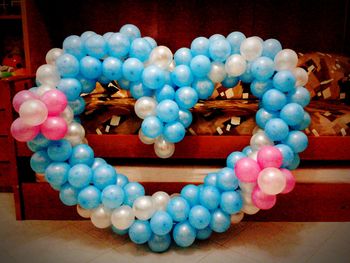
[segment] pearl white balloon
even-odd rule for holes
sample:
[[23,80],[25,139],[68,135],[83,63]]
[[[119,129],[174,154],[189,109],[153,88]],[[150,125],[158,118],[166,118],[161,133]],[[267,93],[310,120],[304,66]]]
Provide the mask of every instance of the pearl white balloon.
[[252,193],[253,190],[256,185],[255,181],[254,183],[241,182],[240,180],[239,185],[239,186],[242,191],[242,192],[251,193]]
[[79,205],[77,205],[77,211],[80,216],[84,218],[90,218],[92,211],[93,210],[88,210],[83,208]]
[[255,127],[252,132],[253,135],[259,132],[263,132],[265,131],[258,126],[255,126]]
[[243,206],[241,211],[247,214],[252,215],[257,213],[257,211],[258,213],[260,209],[253,205],[245,205]]
[[230,76],[234,76],[234,77],[242,75],[245,71],[247,66],[247,62],[246,61],[242,56],[238,54],[233,54],[235,55],[231,55],[226,61],[225,65],[225,69],[228,75]]
[[243,57],[244,58],[248,61],[251,61],[261,56],[263,49],[263,45],[261,39],[257,37],[249,37],[242,41],[240,48],[240,52]]
[[135,219],[134,213],[132,208],[130,206],[124,205],[112,211],[111,220],[111,221],[114,227],[119,228],[117,229],[123,230],[128,229],[133,223]]
[[76,145],[80,143],[79,142],[81,143],[85,136],[85,130],[83,126],[80,123],[76,122],[70,122],[72,123],[68,124],[68,128],[66,136],[64,138],[69,141],[70,141],[72,145]]
[[155,99],[151,97],[143,96],[137,100],[134,106],[134,109],[136,114],[139,118],[144,119],[149,116],[154,116],[156,115],[156,111],[157,103]]
[[227,75],[226,73],[225,66],[223,63],[219,62],[212,62],[211,65],[211,69],[209,73],[208,74],[209,79],[210,79],[215,83],[220,83],[225,79]]
[[174,143],[171,143],[167,141],[161,136],[160,136],[156,138],[154,145],[154,150],[157,156],[161,158],[167,158],[171,157],[174,153],[175,151],[175,147]]
[[133,210],[135,217],[141,220],[147,220],[151,218],[155,211],[155,207],[154,207],[152,198],[149,196],[140,196],[134,201],[133,206]]
[[236,224],[242,221],[243,217],[244,217],[244,213],[243,212],[239,212],[235,214],[232,214],[231,217],[231,224]]
[[157,191],[159,192],[155,192],[152,196],[153,203],[155,210],[161,210],[165,211],[168,203],[170,201],[170,197],[167,193],[162,191]]
[[174,193],[170,195],[170,199],[171,199],[175,197],[181,196],[180,193]]
[[55,89],[55,87],[51,85],[45,84],[44,84],[40,86],[36,89],[35,93],[39,96],[41,97],[42,95],[48,91]]
[[253,203],[251,195],[252,195],[251,192],[241,192],[242,199],[243,203],[243,205],[253,205]]
[[297,67],[292,72],[296,78],[296,86],[303,86],[307,84],[308,80],[308,74],[303,68]]
[[52,48],[54,49],[49,50],[46,55],[46,58],[45,59],[47,64],[55,65],[55,63],[58,57],[62,55],[65,52],[62,49],[58,48]]
[[298,62],[298,57],[295,51],[294,51],[290,49],[284,49],[280,51],[279,51],[274,58],[275,68],[278,71],[285,70],[289,70],[293,71],[296,67]]
[[60,118],[61,117],[68,123],[66,124],[70,124],[73,121],[74,117],[74,113],[70,106],[67,105],[63,112],[60,114]]
[[266,132],[260,132],[255,134],[251,137],[250,144],[250,145],[253,151],[258,151],[261,147],[266,146],[273,146],[274,144],[267,136],[265,133]]
[[20,117],[24,123],[28,125],[35,126],[42,124],[47,118],[48,114],[48,111],[46,106],[41,100],[35,99],[30,99],[24,102],[23,102],[19,109],[19,113]]
[[257,157],[258,151],[254,151],[248,155],[248,157],[256,161],[257,161]]
[[41,84],[47,84],[53,86],[57,86],[60,80],[60,76],[58,72],[56,67],[53,65],[48,64],[44,64],[39,67],[36,72],[36,77],[37,81]]
[[172,72],[175,68],[176,66],[176,64],[174,60],[173,60],[168,67],[168,71]]
[[142,131],[142,129],[139,129],[138,135],[141,142],[145,144],[149,145],[154,143],[156,139],[154,138],[150,138],[144,135]]
[[150,64],[156,65],[157,66],[162,69],[167,69],[172,62],[173,60],[173,55],[171,51],[168,47],[164,46],[158,46],[154,48],[150,54],[149,59]]
[[285,189],[286,183],[286,176],[277,168],[272,167],[268,167],[268,168],[263,169],[259,174],[257,182],[262,192],[269,195],[275,195],[280,193]]
[[111,213],[108,209],[103,206],[99,206],[99,207],[93,210],[91,214],[91,220],[94,226],[95,226],[98,228],[106,228],[110,226],[111,224]]

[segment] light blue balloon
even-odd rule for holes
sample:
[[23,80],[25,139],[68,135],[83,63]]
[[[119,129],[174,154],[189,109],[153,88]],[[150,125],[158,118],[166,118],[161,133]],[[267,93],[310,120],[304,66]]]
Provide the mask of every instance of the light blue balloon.
[[195,228],[198,229],[202,229],[206,228],[209,224],[210,223],[211,215],[208,209],[205,207],[201,205],[197,205],[192,207],[189,214],[189,218],[188,220],[191,225]]
[[251,83],[254,79],[253,75],[252,74],[251,68],[252,62],[250,61],[249,63],[248,61],[245,72],[241,75],[239,76],[240,80],[244,83]]
[[117,176],[117,182],[116,184],[121,187],[123,188],[125,185],[129,183],[129,181],[128,177],[122,174],[118,173]]
[[226,40],[226,38],[221,34],[212,34],[214,35],[210,36],[209,40],[210,42],[214,42],[218,40]]
[[193,75],[199,78],[202,78],[206,76],[210,71],[211,67],[211,63],[210,59],[206,56],[202,55],[198,55],[194,57],[193,57],[190,63],[190,68],[192,71]]
[[36,144],[38,146],[42,148],[44,148],[48,147],[51,141],[49,140],[44,136],[40,133],[30,142],[32,142]]
[[185,65],[177,65],[171,74],[171,79],[174,84],[179,87],[190,86],[193,81],[193,75],[191,70],[189,66]]
[[294,157],[294,153],[293,151],[288,145],[284,144],[279,144],[275,146],[281,153],[283,157],[282,166],[283,167],[288,167],[293,163]]
[[129,90],[130,89],[131,91],[131,84],[137,85],[136,84],[139,82],[132,83],[124,78],[122,78],[118,80],[118,83],[121,88],[125,90]]
[[158,211],[154,213],[150,221],[150,226],[152,231],[157,235],[165,235],[169,233],[172,229],[173,225],[173,221],[172,218],[167,212],[163,211]]
[[198,101],[198,95],[195,89],[194,89],[190,87],[182,87],[177,90],[175,94],[175,100],[178,105],[180,108],[181,109],[189,109],[195,106],[195,105]]
[[122,71],[124,78],[130,81],[139,81],[141,78],[144,67],[142,62],[139,59],[135,58],[127,58],[129,59],[125,60],[122,66]]
[[33,152],[36,152],[40,150],[44,150],[44,148],[36,144],[32,141],[29,141],[26,143],[28,148]]
[[255,79],[263,81],[264,80],[268,80],[274,73],[275,68],[274,67],[274,62],[271,58],[262,56],[258,58],[252,62],[251,69],[252,74]]
[[142,77],[142,82],[147,88],[152,89],[158,89],[162,88],[165,84],[165,74],[163,70],[156,66],[152,65],[150,65],[143,70]]
[[95,159],[94,157],[94,161],[91,167],[94,171],[97,167],[98,167],[104,164],[108,164],[107,163],[103,158],[96,157]]
[[91,166],[94,162],[94,153],[91,147],[85,144],[80,144],[73,147],[71,156],[69,159],[69,164],[73,166],[73,165],[78,164],[85,164],[89,166]]
[[97,79],[102,73],[102,63],[96,58],[89,56],[84,56],[80,61],[80,72],[82,76],[88,79]]
[[89,185],[91,182],[93,176],[93,172],[91,168],[88,166],[84,164],[76,164],[69,170],[68,177],[68,182],[74,187],[80,189],[78,188],[83,188]]
[[246,36],[242,33],[238,31],[234,31],[228,35],[226,39],[230,43],[231,47],[231,53],[234,54],[239,54],[240,52],[240,48],[241,44],[246,38]]
[[294,170],[299,166],[300,162],[300,158],[298,154],[296,153],[295,152],[293,160],[289,166],[287,167],[286,168],[290,170]]
[[214,61],[223,62],[230,56],[231,52],[231,48],[230,44],[225,38],[225,37],[221,35],[223,37],[216,38],[213,40],[209,39],[210,42],[209,47],[209,54],[212,60]]
[[213,231],[218,233],[222,233],[228,230],[231,224],[231,222],[229,214],[226,213],[220,209],[217,209],[212,212],[211,222],[210,223],[210,227]]
[[303,120],[304,118],[304,111],[303,107],[296,103],[288,103],[281,109],[280,114],[280,118],[284,120],[288,125],[293,126],[299,125]]
[[49,146],[47,150],[48,155],[52,161],[62,162],[68,160],[71,155],[72,151],[72,147],[70,142],[64,139],[61,140],[53,141],[52,141]]
[[172,122],[168,123],[164,126],[163,133],[164,139],[169,142],[174,143],[180,142],[184,137],[186,133],[185,127],[183,126],[181,122],[177,121]]
[[156,46],[157,48],[157,42],[151,37],[150,37],[146,36],[148,37],[143,37],[143,39],[145,39],[150,45],[153,50]]
[[207,186],[216,186],[217,178],[217,173],[209,173],[205,176],[204,181],[204,185]]
[[308,143],[308,139],[306,135],[303,132],[299,131],[290,131],[287,137],[281,142],[288,145],[295,153],[299,153],[304,151],[307,147]]
[[65,162],[51,162],[47,167],[45,171],[45,179],[52,185],[58,185],[60,186],[66,183],[68,179],[68,173],[70,169],[70,166]]
[[238,77],[228,76],[221,82],[222,86],[226,88],[230,88],[235,87],[238,83],[239,82],[239,78]]
[[291,102],[300,104],[302,107],[306,107],[310,102],[310,100],[311,100],[309,91],[306,88],[302,87],[296,87],[298,88],[294,89],[287,94],[288,101]]
[[239,151],[235,151],[230,154],[229,155],[226,160],[226,166],[229,168],[234,169],[236,163],[241,159],[247,157],[245,154]]
[[177,223],[173,231],[173,238],[176,244],[181,247],[188,247],[194,243],[196,236],[196,230],[191,225],[188,221],[182,221],[184,222]]
[[190,211],[190,206],[186,199],[178,196],[173,198],[168,202],[166,211],[167,211],[174,221],[179,222],[183,221],[187,219]]
[[279,117],[279,113],[278,112],[268,111],[263,108],[260,108],[257,112],[255,118],[256,118],[256,122],[259,127],[263,129],[265,128],[266,123],[270,120],[274,118],[278,118]]
[[140,184],[136,182],[131,182],[127,184],[123,187],[125,195],[124,200],[124,204],[130,206],[131,208],[134,202],[137,198],[145,195],[145,191],[143,186]]
[[232,191],[238,188],[238,179],[235,174],[234,170],[231,168],[226,167],[221,169],[220,169],[217,174],[216,186],[219,190],[224,191]]
[[253,151],[251,147],[249,146],[245,146],[247,147],[244,147],[242,151],[245,155],[249,156]]
[[80,95],[82,91],[82,86],[80,82],[77,79],[73,78],[64,78],[62,79],[61,79],[57,86],[57,89],[64,93],[66,96],[68,101],[72,101],[77,99]]
[[204,37],[197,37],[192,41],[190,49],[193,56],[200,55],[204,55],[208,57],[209,57],[209,43],[210,43],[208,39]]
[[65,38],[65,40],[63,42],[63,50],[67,53],[73,55],[77,58],[80,59],[86,55],[82,39],[78,36],[76,35],[72,35]]
[[46,150],[42,150],[35,152],[31,157],[30,161],[30,165],[33,171],[37,173],[42,174],[44,173],[46,169],[52,161],[49,157]]
[[59,73],[61,77],[74,77],[78,75],[79,71],[79,62],[77,58],[73,55],[67,53],[60,56],[56,59],[56,63],[57,70]]
[[84,46],[86,53],[90,56],[100,59],[106,56],[108,50],[106,41],[101,35],[95,34],[86,39],[84,42]]
[[112,231],[117,234],[121,236],[122,236],[128,233],[129,228],[125,229],[122,230],[117,228],[113,225],[112,226]]
[[138,27],[132,24],[124,24],[120,29],[120,33],[121,33],[127,36],[131,41],[137,38],[139,38],[141,37],[141,33]]
[[205,240],[209,238],[211,236],[212,232],[211,228],[209,226],[205,228],[200,230],[197,230],[196,239],[201,240]]
[[113,32],[105,32],[107,33],[103,34],[103,39],[104,37],[105,41],[109,41],[108,40],[113,34]]
[[159,118],[155,116],[148,116],[142,121],[141,128],[144,135],[150,138],[155,138],[162,134],[163,130],[163,124]]
[[262,106],[268,111],[272,112],[281,110],[287,102],[287,100],[286,95],[282,92],[276,89],[268,89],[270,90],[266,91],[262,97]]
[[242,197],[238,191],[226,191],[221,194],[220,205],[220,207],[222,210],[224,212],[231,215],[237,213],[242,209],[243,203]]
[[285,139],[288,136],[289,132],[289,128],[285,121],[282,119],[278,118],[274,118],[266,122],[265,128],[265,132],[269,139],[273,141],[281,141]]
[[202,190],[199,193],[199,203],[204,206],[210,210],[216,209],[219,205],[220,201],[220,193],[217,187],[211,186],[204,186]]
[[127,55],[128,55],[130,48],[130,42],[129,38],[125,35],[120,33],[115,33],[111,35],[107,41],[107,46],[108,54],[111,56],[119,58],[119,59],[124,57]]
[[79,115],[84,112],[86,104],[84,98],[80,97],[77,98],[77,99],[70,101],[68,101],[68,105],[70,106],[73,111],[74,115]]
[[81,36],[80,35],[82,41],[84,42],[91,36],[96,35],[96,33],[92,31],[86,31],[82,33]]
[[134,99],[138,99],[145,96],[150,97],[153,95],[153,90],[150,89],[146,87],[141,83],[143,82],[134,82],[130,83],[130,92],[131,94]]
[[263,42],[263,49],[262,56],[264,56],[268,57],[272,59],[274,59],[274,58],[278,52],[282,50],[282,46],[278,40],[274,39],[268,39]]
[[90,93],[95,89],[96,85],[96,80],[89,79],[82,77],[84,76],[79,75],[75,78],[81,83],[82,93]]
[[189,110],[184,109],[180,109],[179,112],[179,122],[181,122],[184,127],[187,128],[191,125],[193,119],[192,114]]
[[176,65],[187,65],[189,66],[192,59],[192,54],[190,49],[186,48],[181,48],[177,50],[174,55],[174,60]]
[[156,108],[156,113],[159,119],[164,122],[172,122],[179,118],[179,108],[177,104],[172,100],[167,99],[160,102],[159,102]]
[[296,79],[293,73],[288,70],[283,70],[276,73],[273,78],[273,84],[275,88],[283,92],[290,92],[294,90],[295,89]]
[[152,232],[150,226],[149,221],[135,220],[133,224],[130,227],[128,232],[130,240],[133,242],[137,244],[143,244],[147,242],[151,238]]
[[174,100],[175,96],[175,91],[173,87],[167,84],[166,84],[161,88],[156,90],[156,99],[159,103],[160,102],[164,100]]
[[129,54],[130,57],[136,58],[143,62],[147,60],[148,60],[150,54],[152,50],[152,48],[148,41],[142,38],[136,38],[131,42]]
[[110,80],[116,80],[118,81],[123,75],[122,69],[123,63],[117,58],[113,57],[109,57],[105,59],[102,64],[102,74],[108,78]]
[[192,184],[189,184],[182,188],[182,189],[180,193],[183,198],[186,199],[190,206],[192,207],[198,204],[199,204],[199,190],[197,186]]
[[102,203],[106,208],[111,209],[111,210],[119,207],[123,204],[124,198],[125,195],[123,190],[122,187],[121,187],[117,185],[110,185],[106,187],[105,187],[102,192],[101,199]]
[[214,84],[210,79],[206,78],[202,78],[200,79],[195,79],[192,85],[193,87],[196,91],[198,95],[198,98],[201,99],[205,100],[209,98],[212,94],[214,90]]
[[77,204],[78,200],[78,190],[69,184],[67,183],[60,187],[59,197],[63,204],[67,205],[68,206],[73,206]]
[[108,164],[103,164],[96,168],[93,172],[93,176],[92,181],[95,186],[101,190],[110,185],[116,184],[117,179],[117,175],[116,171],[114,167]]
[[78,204],[84,209],[93,209],[97,208],[100,204],[101,200],[101,191],[96,187],[91,185],[84,188],[79,192],[78,197]]
[[252,94],[258,98],[261,99],[265,92],[268,90],[273,88],[272,80],[268,79],[269,80],[255,80],[251,83],[250,88]]
[[295,130],[304,130],[309,127],[309,126],[311,123],[311,118],[309,114],[305,111],[304,110],[304,114],[302,122],[301,122],[297,125],[293,125],[291,128]]
[[148,244],[149,248],[154,252],[155,252],[159,253],[164,252],[170,247],[171,241],[171,236],[168,234],[160,236],[158,235],[152,234],[151,238],[149,239]]

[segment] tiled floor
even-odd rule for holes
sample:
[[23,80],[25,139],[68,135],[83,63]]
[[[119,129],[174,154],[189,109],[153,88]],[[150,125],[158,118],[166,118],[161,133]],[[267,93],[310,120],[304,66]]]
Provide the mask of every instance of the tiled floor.
[[350,223],[242,223],[232,227],[227,233],[213,236],[209,241],[199,242],[187,249],[180,249],[174,246],[167,253],[157,254],[150,252],[146,246],[137,246],[128,241],[128,237],[120,237],[112,234],[107,230],[99,230],[93,227],[89,221],[15,221],[14,216],[14,210],[12,194],[0,193],[0,262],[47,262],[51,263],[60,262],[91,262],[95,263],[130,262],[164,262],[168,263],[173,262],[238,262],[242,263],[265,262],[291,262],[295,263],[304,262],[330,262],[334,263],[341,262],[350,263]]

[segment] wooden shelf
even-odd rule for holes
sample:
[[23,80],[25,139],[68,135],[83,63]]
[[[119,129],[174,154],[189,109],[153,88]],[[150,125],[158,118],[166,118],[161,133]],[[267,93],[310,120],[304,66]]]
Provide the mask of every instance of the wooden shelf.
[[22,20],[22,16],[20,15],[0,15],[0,20]]

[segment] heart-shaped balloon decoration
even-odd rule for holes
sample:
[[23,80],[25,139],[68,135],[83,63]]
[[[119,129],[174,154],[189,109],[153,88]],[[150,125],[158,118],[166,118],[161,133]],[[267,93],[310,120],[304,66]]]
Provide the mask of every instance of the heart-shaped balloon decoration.
[[[128,234],[131,240],[138,244],[147,243],[152,251],[159,252],[167,250],[172,240],[181,247],[188,247],[197,239],[207,239],[213,232],[225,232],[232,223],[238,223],[243,217],[244,213],[253,214],[262,209],[271,209],[276,202],[276,195],[289,193],[295,185],[295,179],[290,171],[296,168],[300,161],[298,154],[306,149],[308,141],[303,131],[310,123],[310,115],[302,109],[310,102],[310,95],[303,86],[307,81],[307,72],[297,67],[298,57],[294,51],[282,48],[280,43],[274,39],[263,40],[255,36],[246,38],[241,32],[233,32],[226,37],[217,33],[209,38],[199,37],[192,41],[191,48],[181,48],[173,55],[169,48],[157,45],[155,40],[149,37],[142,37],[137,26],[128,24],[123,26],[118,33],[107,33],[102,36],[90,31],[85,32],[81,36],[71,35],[63,41],[63,49],[55,48],[46,54],[46,64],[39,67],[36,74],[37,86],[17,93],[13,100],[13,105],[20,117],[12,123],[11,132],[18,141],[26,141],[28,146],[34,153],[29,163],[36,173],[43,173],[52,187],[57,190],[63,203],[69,206],[77,206],[78,213],[85,218],[91,218],[92,223],[99,228],[112,227],[117,234]],[[233,152],[227,157],[226,167],[206,176],[202,185],[186,185],[179,194],[171,197],[165,192],[158,192],[146,197],[143,186],[136,182],[130,182],[125,175],[120,174],[103,159],[95,157],[85,138],[85,131],[77,117],[84,111],[85,103],[81,95],[92,92],[97,82],[108,83],[113,79],[136,99],[135,112],[143,121],[138,137],[144,144],[154,144],[155,153],[162,158],[171,157],[175,150],[175,144],[183,139],[186,129],[192,122],[191,108],[200,100],[208,99],[213,92],[215,83],[221,83],[225,87],[232,87],[239,81],[251,84],[251,93],[262,101],[255,119],[259,127],[252,137],[250,143],[242,152]]]

